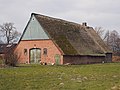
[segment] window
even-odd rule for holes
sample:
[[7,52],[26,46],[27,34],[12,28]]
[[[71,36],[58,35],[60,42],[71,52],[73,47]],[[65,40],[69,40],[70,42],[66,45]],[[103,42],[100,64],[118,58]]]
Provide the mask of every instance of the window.
[[24,55],[27,55],[27,49],[24,49]]
[[46,55],[47,55],[47,48],[44,48],[43,50],[43,54]]

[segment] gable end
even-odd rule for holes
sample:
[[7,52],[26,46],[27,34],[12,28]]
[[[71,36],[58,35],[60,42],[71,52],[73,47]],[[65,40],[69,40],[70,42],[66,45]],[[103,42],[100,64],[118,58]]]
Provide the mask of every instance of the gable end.
[[21,38],[21,40],[38,40],[41,39],[39,40],[44,39],[49,39],[48,35],[46,33],[43,29],[42,27],[34,16],[35,15],[31,15],[30,21],[28,23],[25,29]]

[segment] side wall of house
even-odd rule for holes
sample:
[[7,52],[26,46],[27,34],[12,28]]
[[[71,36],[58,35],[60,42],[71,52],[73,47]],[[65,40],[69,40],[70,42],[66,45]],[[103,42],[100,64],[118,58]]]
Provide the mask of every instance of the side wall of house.
[[[17,47],[16,46],[15,52],[17,52],[20,57],[19,59],[19,63],[30,63],[30,49],[37,48],[41,49],[41,62],[51,63],[55,63],[55,55],[59,55],[60,57],[60,64],[64,64],[63,63],[62,59],[63,61],[63,57],[61,53],[61,52],[57,47],[52,41],[53,40],[30,40],[32,41],[28,40],[21,40]],[[46,48],[47,48],[47,55],[44,55],[43,53],[43,49]],[[24,53],[24,50],[27,49],[27,54]]]
[[75,55],[77,56],[73,55],[75,56],[64,55],[63,58],[63,64],[88,64],[99,63],[103,63],[105,59],[105,56],[87,56],[83,55],[85,56]]
[[109,62],[107,63],[112,62],[112,53],[106,53],[106,57],[105,62]]

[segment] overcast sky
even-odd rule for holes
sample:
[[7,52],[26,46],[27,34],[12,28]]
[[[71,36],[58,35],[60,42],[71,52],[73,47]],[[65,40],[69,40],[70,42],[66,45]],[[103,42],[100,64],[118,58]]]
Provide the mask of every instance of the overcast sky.
[[18,31],[22,32],[24,29],[30,17],[31,13],[33,13],[33,12],[41,14],[58,18],[64,19],[70,21],[76,22],[78,23],[87,22],[89,26],[96,27],[102,27],[107,30],[116,30],[120,32],[120,0],[0,0],[0,24],[2,24],[6,22],[13,22]]

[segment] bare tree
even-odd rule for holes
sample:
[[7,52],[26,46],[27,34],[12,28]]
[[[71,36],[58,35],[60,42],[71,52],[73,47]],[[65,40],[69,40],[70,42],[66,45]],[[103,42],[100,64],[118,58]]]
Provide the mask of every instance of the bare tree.
[[108,30],[106,30],[101,27],[96,27],[95,29],[96,33],[100,36],[103,41],[109,46],[109,45],[110,41],[109,43],[110,39],[110,31]]
[[106,44],[113,52],[114,55],[119,55],[120,57],[120,37],[119,33],[115,30],[111,31],[107,30],[107,31],[101,27],[96,27],[95,30],[96,32],[102,39]]
[[4,42],[8,44],[16,42],[19,38],[21,34],[15,29],[17,28],[15,28],[13,23],[5,23],[2,25],[0,25],[0,32],[1,32],[0,36],[4,38],[6,40]]
[[110,45],[110,46],[113,52],[114,52],[120,47],[117,47],[118,42],[120,38],[119,35],[119,34],[116,30],[112,30],[114,31],[111,31],[110,36],[110,41],[109,39]]
[[108,30],[105,34],[103,38],[103,40],[106,44],[107,45],[109,46],[110,44],[110,31]]
[[117,38],[115,43],[116,51],[119,52],[120,52],[120,38]]
[[3,44],[4,43],[1,39],[0,37],[0,44]]
[[103,36],[105,31],[106,30],[101,27],[95,27],[95,30],[98,35],[103,39],[104,37]]

